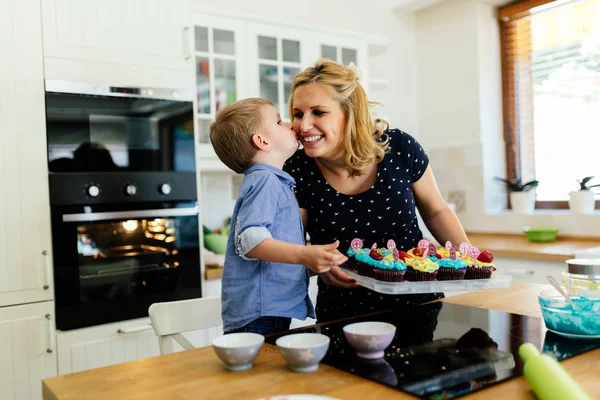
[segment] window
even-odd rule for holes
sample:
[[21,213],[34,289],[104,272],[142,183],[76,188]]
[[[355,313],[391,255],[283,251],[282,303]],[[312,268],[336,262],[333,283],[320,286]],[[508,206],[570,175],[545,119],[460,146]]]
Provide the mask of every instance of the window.
[[[596,176],[590,184],[600,184],[600,0],[525,0],[499,9],[502,46],[504,114],[507,161],[507,177],[529,181],[535,179],[541,181],[537,191],[537,208],[567,208],[568,193],[579,187],[576,181],[588,176]],[[600,201],[600,189],[596,188],[596,199]],[[600,202],[596,201],[596,208],[600,208]]]

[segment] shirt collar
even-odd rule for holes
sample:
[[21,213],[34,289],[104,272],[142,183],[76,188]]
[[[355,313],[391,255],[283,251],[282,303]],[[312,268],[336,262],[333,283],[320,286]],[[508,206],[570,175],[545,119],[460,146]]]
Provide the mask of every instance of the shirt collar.
[[244,175],[246,176],[252,172],[260,170],[267,170],[273,173],[283,180],[287,183],[292,185],[296,184],[294,178],[286,172],[280,169],[270,165],[263,163],[255,163],[244,171]]

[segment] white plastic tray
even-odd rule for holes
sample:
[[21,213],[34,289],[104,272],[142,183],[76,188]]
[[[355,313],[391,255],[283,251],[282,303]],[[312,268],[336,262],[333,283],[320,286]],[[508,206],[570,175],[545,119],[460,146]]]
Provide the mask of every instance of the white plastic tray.
[[488,279],[460,280],[437,281],[401,282],[387,282],[378,280],[360,275],[348,269],[342,268],[348,275],[355,279],[358,284],[374,291],[385,294],[403,294],[428,293],[458,291],[469,291],[489,289],[505,288],[509,286],[512,280],[512,276],[508,275],[496,275]]

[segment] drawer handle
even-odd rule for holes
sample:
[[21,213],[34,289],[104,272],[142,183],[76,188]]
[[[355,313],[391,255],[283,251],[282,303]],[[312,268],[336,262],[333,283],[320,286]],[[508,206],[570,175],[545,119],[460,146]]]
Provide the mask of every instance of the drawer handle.
[[44,277],[45,283],[43,287],[44,290],[48,290],[50,286],[49,287],[50,281],[50,269],[51,271],[50,264],[50,258],[47,250],[42,250],[42,254],[44,258]]
[[129,328],[123,329],[119,329],[118,328],[117,333],[122,334],[129,334],[133,333],[142,332],[150,330],[154,329],[153,328],[151,324],[147,324],[149,325],[145,325]]
[[511,268],[506,270],[507,273],[517,275],[534,275],[535,271],[534,270],[516,269]]
[[52,319],[50,314],[46,314],[45,317],[47,319],[48,323],[48,342],[47,353],[53,353],[54,349],[55,340],[54,335],[54,330],[52,324]]
[[183,56],[185,60],[186,60],[190,59],[191,55],[190,48],[189,27],[183,27],[182,33],[183,37],[182,43],[183,49]]

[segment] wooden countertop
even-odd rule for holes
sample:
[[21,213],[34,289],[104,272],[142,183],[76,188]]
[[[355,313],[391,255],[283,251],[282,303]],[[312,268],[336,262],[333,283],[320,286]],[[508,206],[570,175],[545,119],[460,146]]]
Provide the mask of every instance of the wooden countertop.
[[600,247],[600,238],[589,238],[563,237],[559,236],[555,242],[547,243],[534,243],[528,241],[525,235],[494,233],[479,233],[469,232],[467,235],[471,243],[482,250],[485,249],[491,251],[495,256],[536,260],[543,261],[548,261],[563,262],[574,257],[575,251],[577,250],[596,247]]
[[[165,399],[256,399],[275,394],[308,393],[323,395],[341,399],[389,398],[398,399],[415,399],[413,397],[382,385],[321,364],[317,373],[300,374],[290,371],[282,357],[274,346],[265,344],[261,350],[252,369],[244,372],[232,373],[226,371],[210,346],[164,356],[155,357],[43,380],[43,400],[60,400],[83,399],[91,400],[110,399],[128,400]],[[508,288],[473,292],[444,299],[445,302],[513,312],[531,316],[541,316],[535,295],[539,290],[550,286],[521,283],[515,283]],[[597,373],[600,369],[600,348],[561,363],[593,398],[600,398],[600,382],[597,378]],[[512,400],[535,400],[524,378],[520,377],[465,397],[471,399],[508,398]]]

